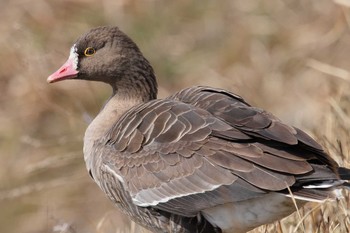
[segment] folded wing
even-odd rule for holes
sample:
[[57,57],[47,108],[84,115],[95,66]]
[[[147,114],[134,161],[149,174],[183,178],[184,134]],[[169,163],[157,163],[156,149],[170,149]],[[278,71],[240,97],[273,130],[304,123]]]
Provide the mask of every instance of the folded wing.
[[[321,180],[330,180],[337,179],[337,175],[332,171],[337,169],[335,163],[323,151],[320,145],[300,130],[281,123],[277,118],[266,112],[248,105],[239,96],[217,89],[199,87],[186,89],[165,100],[156,100],[137,106],[129,111],[122,118],[108,133],[101,143],[101,149],[109,152],[103,154],[103,162],[119,179],[135,204],[142,207],[153,206],[170,212],[188,216],[192,216],[201,210],[225,203],[245,200],[259,196],[271,191],[284,192],[288,186],[299,191],[304,185]],[[318,195],[312,192],[311,198],[324,198],[324,195]]]

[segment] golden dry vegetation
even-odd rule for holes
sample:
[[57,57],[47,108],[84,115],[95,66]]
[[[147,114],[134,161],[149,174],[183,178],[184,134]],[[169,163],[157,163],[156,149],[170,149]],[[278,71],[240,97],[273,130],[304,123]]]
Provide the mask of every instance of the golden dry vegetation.
[[[160,97],[164,97],[177,90],[192,85],[207,85],[229,89],[241,95],[250,103],[270,111],[286,122],[302,128],[317,138],[340,164],[349,167],[350,91],[350,8],[350,0],[225,0],[221,1],[207,0],[196,1],[126,0],[52,0],[48,1],[40,0],[0,0],[0,7],[0,58],[0,220],[0,233],[46,233],[50,232],[71,233],[90,233],[145,232],[121,216],[93,182],[88,177],[82,157],[82,138],[89,119],[94,116],[110,93],[109,89],[102,84],[77,81],[68,81],[52,85],[46,84],[46,78],[64,62],[75,39],[87,30],[98,25],[117,25],[134,39],[156,70],[160,87]],[[280,222],[254,230],[255,233],[268,232],[350,232],[349,209],[349,194],[344,192],[344,198],[337,202],[322,204],[309,204],[299,212]]]

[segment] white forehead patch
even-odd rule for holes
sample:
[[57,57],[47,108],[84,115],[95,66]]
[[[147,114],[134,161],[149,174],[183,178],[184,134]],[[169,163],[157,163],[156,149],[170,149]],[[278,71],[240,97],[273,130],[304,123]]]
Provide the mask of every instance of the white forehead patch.
[[70,51],[69,60],[73,60],[73,68],[77,70],[78,66],[78,55],[76,45],[75,43],[71,48]]

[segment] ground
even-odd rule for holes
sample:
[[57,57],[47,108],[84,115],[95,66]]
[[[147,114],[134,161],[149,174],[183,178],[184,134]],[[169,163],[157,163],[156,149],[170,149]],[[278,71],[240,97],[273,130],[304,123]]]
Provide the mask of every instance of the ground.
[[[179,89],[194,85],[205,85],[225,88],[243,96],[249,103],[272,112],[284,121],[301,128],[315,137],[340,164],[349,167],[350,91],[349,59],[350,43],[349,29],[350,15],[348,0],[268,0],[226,0],[218,2],[213,0],[191,1],[169,1],[153,0],[145,1],[113,0],[95,1],[91,0],[13,1],[1,0],[0,5],[1,60],[0,65],[0,218],[1,233],[80,232],[139,232],[138,227],[122,217],[88,176],[82,157],[82,138],[89,119],[94,116],[110,93],[110,89],[101,84],[78,81],[68,81],[51,85],[46,84],[46,77],[59,68],[68,57],[70,47],[78,36],[93,27],[100,25],[117,25],[134,39],[154,67],[158,78],[160,97],[164,97]],[[281,222],[261,227],[253,232],[349,232],[349,195],[344,192],[344,199],[337,202],[322,204],[309,204],[299,212]]]

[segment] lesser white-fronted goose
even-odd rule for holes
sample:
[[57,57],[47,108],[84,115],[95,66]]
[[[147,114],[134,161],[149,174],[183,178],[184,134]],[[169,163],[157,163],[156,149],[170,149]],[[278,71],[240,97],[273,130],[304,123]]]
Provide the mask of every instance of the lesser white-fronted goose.
[[71,48],[69,58],[65,64],[48,78],[49,83],[70,79],[79,79],[104,82],[112,86],[113,92],[109,100],[89,126],[84,136],[84,157],[88,171],[99,186],[116,205],[134,221],[155,232],[245,232],[258,226],[275,221],[293,213],[296,209],[288,189],[290,189],[300,208],[307,201],[320,201],[336,197],[336,189],[346,186],[350,173],[348,169],[339,167],[334,160],[327,155],[319,144],[301,130],[283,123],[269,112],[251,106],[240,97],[226,90],[199,86],[185,89],[165,99],[157,99],[157,84],[153,69],[134,42],[116,27],[99,27],[91,30],[79,38]]

